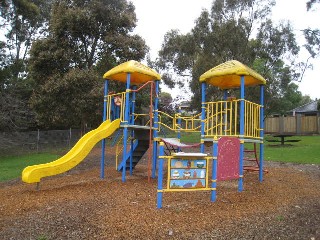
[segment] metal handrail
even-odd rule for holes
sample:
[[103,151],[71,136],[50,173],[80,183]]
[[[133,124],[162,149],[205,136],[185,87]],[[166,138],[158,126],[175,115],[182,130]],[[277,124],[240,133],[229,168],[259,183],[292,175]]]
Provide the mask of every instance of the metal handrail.
[[[235,136],[239,137],[240,135],[238,131],[239,129],[239,116],[240,104],[241,98],[236,100],[228,101],[206,102],[205,105],[206,119],[204,120],[205,126],[205,137],[226,136]],[[245,110],[244,119],[244,138],[260,138],[260,110],[262,106],[256,103],[251,102],[247,100],[244,100],[245,105],[244,106]]]

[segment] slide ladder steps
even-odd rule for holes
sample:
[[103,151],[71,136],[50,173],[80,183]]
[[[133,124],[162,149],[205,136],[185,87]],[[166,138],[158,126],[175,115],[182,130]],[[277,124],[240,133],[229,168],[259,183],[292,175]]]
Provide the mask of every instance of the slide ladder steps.
[[[134,149],[132,157],[132,165],[133,169],[134,169],[136,165],[137,165],[149,148],[149,141],[143,140],[138,140],[138,144],[136,148]],[[130,168],[130,161],[127,161],[126,164],[126,170],[129,170]]]
[[[132,169],[134,169],[136,165],[137,165],[149,148],[149,141],[150,137],[148,129],[135,129],[134,135],[135,141],[133,145],[132,162]],[[130,170],[130,154],[131,148],[127,153],[127,157],[125,161],[126,170]],[[118,171],[121,171],[124,165],[123,160],[118,167]]]

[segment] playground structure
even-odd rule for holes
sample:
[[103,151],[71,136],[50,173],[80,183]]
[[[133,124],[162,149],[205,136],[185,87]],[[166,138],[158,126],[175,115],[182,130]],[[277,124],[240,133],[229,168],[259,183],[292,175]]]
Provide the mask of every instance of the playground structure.
[[[191,190],[195,191],[204,190],[211,190],[211,201],[216,201],[216,193],[217,181],[233,179],[238,179],[238,190],[240,193],[243,189],[244,154],[245,150],[244,145],[247,142],[259,144],[259,161],[258,166],[259,176],[259,180],[263,181],[263,159],[264,149],[263,140],[264,134],[263,130],[264,108],[264,86],[266,82],[264,78],[248,67],[237,61],[233,60],[216,66],[200,76],[202,91],[201,114],[200,119],[201,123],[200,132],[201,130],[200,150],[201,154],[173,154],[167,157],[164,156],[164,147],[162,143],[160,147],[157,207],[162,208],[162,196],[163,192],[177,191]],[[220,88],[223,92],[223,101],[206,102],[206,87],[210,85]],[[245,86],[259,86],[260,98],[259,104],[251,102],[245,99]],[[168,160],[168,176],[166,189],[163,189],[162,179],[163,163],[165,159]],[[236,99],[228,96],[228,89],[240,88],[240,98]],[[212,144],[212,158],[208,157],[204,152],[206,143]],[[176,184],[176,174],[180,178],[181,174],[180,169],[182,169],[182,179],[183,183],[177,187]],[[208,161],[212,161],[211,185],[208,179],[209,172]],[[182,128],[179,123],[179,131],[195,131],[199,129]],[[193,181],[197,181],[195,185],[189,180],[190,175],[194,175]],[[198,119],[187,119],[192,122],[200,120]],[[199,167],[199,162],[205,166]]]
[[[101,168],[100,177],[104,179],[106,138],[121,128],[123,137],[118,140],[122,142],[122,159],[117,162],[117,170],[122,172],[122,181],[125,182],[127,170],[131,175],[135,167],[149,148],[148,169],[148,179],[156,177],[156,171],[158,167],[158,191],[157,206],[161,209],[163,192],[211,190],[211,202],[216,200],[216,180],[238,179],[238,191],[243,191],[244,151],[244,143],[248,142],[259,144],[259,180],[263,181],[263,146],[264,86],[266,82],[264,78],[248,67],[239,62],[234,60],[218,65],[200,76],[202,90],[201,113],[191,116],[182,116],[181,110],[172,116],[158,110],[160,77],[156,71],[138,62],[131,60],[115,67],[104,74],[104,99],[103,122],[100,127],[87,134],[63,157],[51,163],[26,167],[22,174],[22,180],[28,183],[39,182],[42,177],[51,176],[68,170],[82,161],[96,143],[102,140]],[[136,113],[136,96],[142,89],[150,87],[149,109],[148,113]],[[254,103],[245,99],[245,89],[249,86],[260,86],[260,103]],[[191,145],[181,143],[180,139],[183,132],[197,132],[201,133],[199,144]],[[223,101],[207,101],[206,89],[210,85],[220,88],[223,92]],[[165,153],[165,144],[181,149],[199,145],[200,153],[187,153],[175,152],[166,157]],[[125,82],[126,90],[119,93],[109,92],[109,81]],[[162,128],[166,128],[178,134],[176,139],[168,139],[159,137],[159,133]],[[238,99],[228,96],[228,89],[240,88],[240,95]],[[168,172],[166,188],[163,188],[163,170],[165,161],[167,161]],[[205,152],[205,145],[212,145],[212,155],[208,156]],[[209,180],[209,168],[212,164],[211,175],[212,180]],[[121,154],[117,152],[117,158]]]

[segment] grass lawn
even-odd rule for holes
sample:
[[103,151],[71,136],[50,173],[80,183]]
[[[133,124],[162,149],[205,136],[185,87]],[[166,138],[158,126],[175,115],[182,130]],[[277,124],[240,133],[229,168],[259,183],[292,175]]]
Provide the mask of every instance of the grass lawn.
[[56,154],[42,153],[38,153],[40,154],[33,154],[21,156],[14,156],[0,157],[0,181],[4,181],[9,180],[16,178],[21,177],[22,170],[26,167],[30,165],[32,165],[50,162],[58,158],[60,156]]
[[281,146],[266,142],[265,145],[265,160],[278,161],[284,162],[303,163],[316,164],[320,164],[320,136],[297,136],[292,138],[296,139],[300,139],[301,141],[296,143],[292,143],[288,145]]
[[[287,162],[309,164],[320,164],[320,136],[298,136],[293,139],[299,139],[302,141],[293,143],[289,145],[281,146],[265,141],[265,153],[264,158],[268,161],[272,161]],[[27,166],[32,165],[50,162],[59,158],[59,154],[42,153],[37,154],[33,154],[21,156],[14,156],[0,157],[0,181],[4,181],[13,179],[21,177],[22,170]],[[200,137],[200,133],[183,133],[181,141],[187,143],[195,143],[199,142]],[[251,148],[254,146],[251,144],[246,144],[246,148]],[[266,136],[266,139],[270,139],[270,136]],[[169,137],[175,137],[174,135]]]

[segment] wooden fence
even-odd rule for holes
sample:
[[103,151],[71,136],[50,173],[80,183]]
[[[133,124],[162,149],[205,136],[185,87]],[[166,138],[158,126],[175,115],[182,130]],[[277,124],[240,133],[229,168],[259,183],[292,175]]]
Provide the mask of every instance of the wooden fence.
[[274,133],[283,134],[287,133],[290,134],[301,135],[316,134],[320,134],[320,116],[305,116],[298,114],[295,116],[287,116],[271,117],[267,117],[265,120],[265,133],[276,134]]

